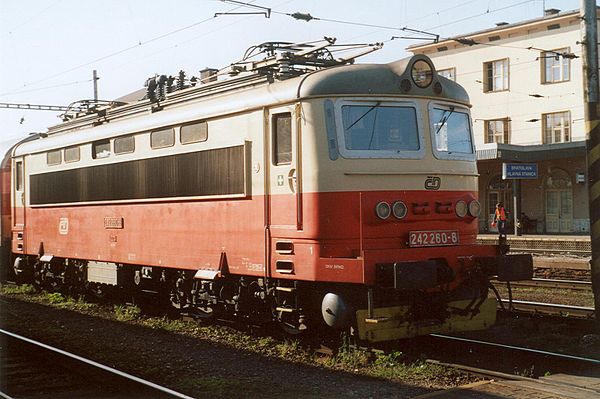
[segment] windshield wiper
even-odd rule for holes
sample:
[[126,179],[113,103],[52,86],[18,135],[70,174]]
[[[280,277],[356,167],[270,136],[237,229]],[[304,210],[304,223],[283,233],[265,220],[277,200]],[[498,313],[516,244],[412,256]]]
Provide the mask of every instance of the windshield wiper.
[[376,109],[373,121],[372,128],[370,136],[369,144],[368,149],[370,150],[374,136],[376,123],[377,123],[377,111]]
[[447,121],[454,111],[455,107],[450,105],[449,109],[449,113],[448,114],[448,110],[444,110],[439,122],[438,123],[439,125],[435,133],[435,135],[437,135],[446,123]]
[[362,115],[355,121],[349,126],[344,130],[349,130],[357,123],[361,120],[374,109],[378,107],[379,106],[381,102],[379,100],[375,105],[371,107]]

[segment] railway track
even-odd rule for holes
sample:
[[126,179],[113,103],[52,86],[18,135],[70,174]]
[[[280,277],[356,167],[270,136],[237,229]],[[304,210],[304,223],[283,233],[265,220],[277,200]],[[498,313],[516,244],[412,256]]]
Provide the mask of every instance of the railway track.
[[98,363],[7,331],[0,328],[0,399],[62,399],[80,398],[113,399],[122,398],[193,399],[188,396]]
[[[511,286],[514,288],[518,287],[523,288],[527,288],[529,287],[534,288],[557,289],[565,289],[583,291],[592,291],[592,286],[591,282],[587,281],[568,280],[556,279],[533,278],[532,280],[528,280],[516,282],[511,282]],[[493,281],[494,284],[504,284],[501,282],[497,281]]]
[[[500,299],[499,306],[501,310],[513,312],[542,315],[566,317],[571,318],[589,320],[594,318],[594,307],[589,307],[560,304],[542,302],[508,299]],[[592,288],[591,282],[583,281],[548,279],[535,278],[531,280],[515,282],[511,282],[510,286],[513,288],[530,288],[553,289],[591,292]],[[502,282],[494,281],[495,284],[502,284]]]
[[453,365],[464,370],[487,376],[518,379],[523,377],[528,378],[538,378],[542,376],[566,373],[592,375],[600,377],[600,360],[509,345],[437,334],[433,334],[423,339],[424,345],[433,351],[429,361]]
[[510,301],[506,299],[501,299],[501,309],[509,311],[515,312],[553,316],[569,317],[569,318],[590,320],[594,318],[594,308],[568,305],[547,303],[528,301],[514,300]]
[[435,334],[423,339],[424,344],[429,345],[435,357],[426,361],[430,363],[442,365],[484,377],[488,380],[455,390],[445,391],[419,396],[418,398],[498,397],[573,398],[590,399],[600,397],[600,360],[489,342]]

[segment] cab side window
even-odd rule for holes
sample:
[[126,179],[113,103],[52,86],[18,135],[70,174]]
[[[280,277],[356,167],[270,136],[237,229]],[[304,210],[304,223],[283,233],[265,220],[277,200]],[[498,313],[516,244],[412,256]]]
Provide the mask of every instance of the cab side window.
[[274,165],[289,165],[292,161],[292,122],[291,113],[286,113],[276,114],[272,116],[273,150],[273,161]]

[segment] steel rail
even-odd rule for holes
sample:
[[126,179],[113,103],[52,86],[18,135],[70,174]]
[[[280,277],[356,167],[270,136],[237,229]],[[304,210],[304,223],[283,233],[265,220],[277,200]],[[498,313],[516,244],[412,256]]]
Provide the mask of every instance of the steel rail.
[[456,369],[480,376],[495,379],[509,380],[520,381],[535,381],[535,379],[514,374],[512,374],[475,367],[465,365],[456,363],[450,363],[441,361],[434,359],[425,359],[425,362],[431,364],[438,365],[451,368]]
[[510,301],[506,299],[501,299],[504,310],[528,313],[548,315],[590,320],[594,318],[595,309],[591,307],[585,307],[569,305],[544,303],[538,302],[515,300]]
[[[591,282],[587,281],[568,280],[556,279],[533,278],[532,280],[528,280],[512,282],[510,283],[513,288],[517,287],[521,287],[565,289],[587,291],[591,291]],[[498,284],[502,284],[502,281],[494,280],[493,283]]]
[[496,348],[516,351],[548,357],[552,357],[556,359],[575,361],[595,367],[600,367],[600,360],[596,359],[588,358],[560,353],[553,352],[510,345],[464,338],[444,335],[440,334],[430,334],[430,336],[438,338],[460,342],[473,344]]
[[584,255],[591,256],[591,250],[583,249],[568,249],[546,248],[536,248],[518,247],[513,244],[511,247],[511,252],[518,252],[550,254],[556,255],[567,254],[573,254]]
[[[99,363],[45,344],[16,334],[0,328],[0,333],[13,338],[58,354],[99,369],[125,379],[155,390],[179,399],[194,399],[194,398],[170,389],[148,381],[124,372]],[[2,397],[6,394],[2,393]],[[10,398],[10,396],[5,397]]]
[[[426,362],[445,366],[496,380],[521,381],[511,386],[516,387],[522,384],[526,392],[544,392],[549,396],[558,397],[568,392],[570,397],[587,398],[598,397],[599,389],[591,383],[584,382],[579,384],[559,379],[553,379],[553,375],[585,373],[583,375],[600,370],[600,359],[595,359],[548,351],[492,342],[440,334],[432,334],[427,337],[428,341],[424,341],[429,347],[433,354],[432,359],[427,359]],[[525,375],[515,374],[519,370],[523,370]]]

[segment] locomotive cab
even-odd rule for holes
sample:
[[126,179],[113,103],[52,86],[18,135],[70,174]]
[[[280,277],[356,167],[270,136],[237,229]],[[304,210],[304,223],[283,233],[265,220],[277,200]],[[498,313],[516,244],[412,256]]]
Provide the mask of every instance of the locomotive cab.
[[[495,299],[487,298],[489,276],[499,274],[506,280],[531,278],[532,264],[530,255],[505,255],[501,247],[476,245],[480,206],[477,190],[477,171],[467,93],[459,85],[438,75],[429,59],[421,55],[387,65],[342,67],[318,73],[306,79],[301,91],[303,97],[302,108],[314,123],[303,131],[304,168],[304,214],[303,233],[317,242],[297,242],[296,249],[306,245],[309,251],[319,251],[319,257],[311,267],[302,262],[305,268],[314,272],[317,281],[362,284],[363,290],[338,285],[336,290],[325,293],[321,304],[323,320],[332,327],[346,326],[353,319],[361,339],[380,341],[430,333],[484,328],[494,323],[496,311]],[[313,98],[328,93],[328,98]]]

